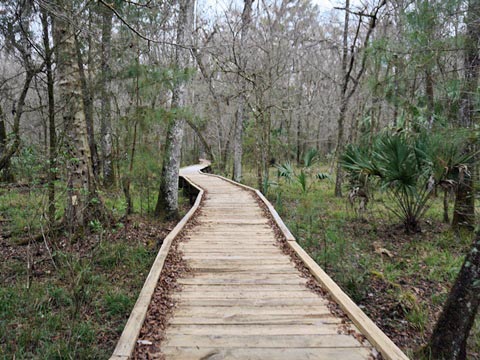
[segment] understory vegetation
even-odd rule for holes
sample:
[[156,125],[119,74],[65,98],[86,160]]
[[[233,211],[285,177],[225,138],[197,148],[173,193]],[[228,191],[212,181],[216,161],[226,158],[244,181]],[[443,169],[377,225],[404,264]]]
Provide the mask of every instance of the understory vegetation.
[[[393,201],[385,192],[372,190],[367,208],[361,211],[359,198],[351,204],[347,198],[334,197],[334,182],[328,179],[314,180],[306,193],[293,181],[286,180],[277,169],[272,167],[270,177],[272,182],[268,193],[268,197],[299,243],[310,255],[375,322],[389,336],[412,358],[417,358],[413,353],[427,342],[452,285],[461,267],[466,252],[471,245],[473,235],[467,232],[455,233],[443,220],[443,197],[431,195],[431,205],[420,223],[421,231],[411,234],[406,233],[404,225],[394,213],[389,210],[394,205]],[[480,322],[478,317],[469,339],[469,358],[477,358],[480,354]],[[328,171],[328,165],[317,165],[313,173],[324,173]],[[253,174],[249,172],[246,183],[254,184]]]
[[[149,217],[153,210],[154,196],[148,197],[147,182],[142,179],[148,172],[138,169],[132,183],[133,214],[125,218],[125,200],[120,192],[102,193],[102,198],[115,220],[111,225],[92,220],[82,234],[76,234],[60,231],[56,234],[49,233],[45,221],[46,202],[44,185],[34,172],[26,174],[24,180],[14,185],[6,184],[0,187],[0,287],[0,359],[106,359],[110,357],[136,300],[145,279],[164,238],[175,224]],[[188,201],[180,197],[182,214],[186,211]],[[60,210],[57,217],[63,216]]]

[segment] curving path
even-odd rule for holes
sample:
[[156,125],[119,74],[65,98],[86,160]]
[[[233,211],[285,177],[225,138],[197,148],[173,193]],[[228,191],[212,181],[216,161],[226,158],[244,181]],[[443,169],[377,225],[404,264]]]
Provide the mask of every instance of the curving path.
[[179,280],[184,289],[174,295],[178,300],[178,305],[166,331],[166,338],[160,349],[167,359],[259,359],[263,360],[274,359],[372,359],[372,348],[366,341],[362,344],[354,336],[341,333],[341,320],[329,312],[327,300],[306,288],[306,280],[276,244],[274,232],[252,193],[219,177],[198,173],[202,166],[183,168],[181,175],[205,190],[206,194],[196,225],[187,232],[187,239],[180,246],[186,260],[193,270],[187,277]]

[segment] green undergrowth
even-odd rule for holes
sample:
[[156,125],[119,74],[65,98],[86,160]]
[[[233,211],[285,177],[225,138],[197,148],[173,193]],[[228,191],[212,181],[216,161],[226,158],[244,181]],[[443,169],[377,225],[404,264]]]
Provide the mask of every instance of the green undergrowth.
[[[44,226],[42,214],[44,201],[41,189],[10,188],[1,194],[0,209],[1,222],[0,243],[0,350],[0,359],[106,359],[110,357],[136,300],[141,288],[165,235],[173,227],[173,223],[162,223],[149,217],[145,200],[134,204],[137,213],[109,229],[97,221],[91,221],[83,238],[69,238],[65,235],[55,239],[47,239],[48,249],[41,238],[34,238]],[[118,220],[124,209],[123,196],[103,192],[106,205]],[[182,215],[188,210],[188,200],[181,197]],[[152,194],[150,206],[151,212],[153,199]],[[139,214],[142,207],[144,216]]]
[[11,259],[2,267],[9,268],[11,275],[0,288],[0,358],[32,359],[100,359],[109,357],[133,306],[156,253],[156,247],[149,247],[138,241],[121,237],[113,242],[105,240],[90,251],[84,253],[55,251],[53,258],[55,264],[49,259],[50,264],[28,277],[26,266],[16,259]]
[[[370,200],[366,211],[361,213],[347,201],[348,190],[346,185],[343,198],[334,197],[334,179],[315,180],[307,192],[301,190],[296,183],[277,178],[276,170],[272,168],[267,196],[300,244],[310,255],[379,326],[400,346],[411,355],[428,340],[436,320],[462,264],[464,256],[471,243],[471,234],[456,234],[451,231],[449,225],[442,223],[442,197],[435,198],[421,225],[421,232],[414,234],[406,234],[402,225],[388,210],[392,202],[384,193],[375,192]],[[480,323],[478,319],[469,339],[469,352],[475,356],[480,355]],[[255,186],[254,173],[247,173],[244,180],[247,184]],[[328,168],[320,166],[317,171],[327,172]],[[450,209],[450,219],[453,204],[451,200]]]

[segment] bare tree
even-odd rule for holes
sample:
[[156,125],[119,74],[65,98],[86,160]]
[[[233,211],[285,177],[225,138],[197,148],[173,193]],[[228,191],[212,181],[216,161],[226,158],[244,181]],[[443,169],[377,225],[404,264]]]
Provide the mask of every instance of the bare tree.
[[[235,114],[235,130],[234,134],[233,157],[234,166],[233,175],[233,179],[240,182],[242,179],[242,166],[243,144],[243,131],[246,115],[246,88],[245,79],[239,77],[238,81],[241,81],[241,92],[239,96],[237,110]],[[253,0],[244,0],[244,7],[241,18],[242,23],[241,24],[240,41],[239,50],[237,54],[238,58],[235,62],[240,66],[240,71],[244,71],[247,57],[243,50],[247,41],[247,37],[252,17],[252,8]]]
[[105,7],[100,7],[100,11],[102,22],[101,28],[102,32],[101,39],[101,73],[99,85],[99,91],[101,107],[100,111],[101,133],[101,142],[102,156],[101,161],[103,173],[103,184],[108,187],[114,185],[115,176],[112,158],[112,134],[111,111],[111,88],[110,84],[111,78],[111,64],[112,59],[111,54],[112,29],[113,23],[113,12]]
[[[377,17],[380,10],[387,2],[383,0],[369,13],[357,13],[359,18],[356,29],[353,41],[349,48],[348,40],[350,12],[350,1],[346,0],[344,11],[345,11],[342,54],[342,79],[340,91],[340,105],[337,126],[337,145],[336,149],[337,163],[337,170],[335,186],[335,194],[338,198],[342,196],[343,171],[339,160],[344,148],[344,135],[345,119],[349,102],[352,97],[355,93],[366,68],[367,56],[366,50],[368,46],[371,35],[377,23]],[[368,26],[366,34],[364,38],[363,45],[359,48],[357,44],[362,26],[364,17],[369,18]],[[357,61],[357,55],[363,51],[357,71],[355,67]]]

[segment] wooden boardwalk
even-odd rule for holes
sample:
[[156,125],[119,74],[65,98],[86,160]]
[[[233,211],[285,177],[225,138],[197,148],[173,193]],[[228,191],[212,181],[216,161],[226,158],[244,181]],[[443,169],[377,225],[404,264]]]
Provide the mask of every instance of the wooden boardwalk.
[[[253,359],[267,360],[272,359],[330,359],[335,360],[374,359],[377,352],[368,341],[360,342],[357,336],[347,334],[341,318],[332,314],[328,307],[328,301],[306,287],[307,279],[301,275],[288,255],[284,254],[278,245],[274,231],[258,202],[254,193],[219,177],[200,173],[201,165],[182,169],[181,174],[186,180],[204,190],[201,210],[196,218],[196,225],[189,229],[179,247],[192,271],[185,277],[178,280],[183,286],[181,290],[173,294],[178,304],[166,330],[165,339],[161,344],[161,353],[168,359]],[[323,272],[334,289],[327,289],[335,299],[340,299],[342,308],[353,314],[362,331],[350,324],[356,334],[363,333],[387,359],[408,359]],[[144,320],[136,305],[112,359],[124,359],[130,356],[139,331],[138,322]],[[315,277],[323,282],[314,272],[317,265],[301,249],[296,251],[308,267],[312,269]],[[148,284],[150,275],[136,304],[147,302],[144,290],[153,286]],[[280,227],[291,236],[281,222]]]
[[200,215],[196,218],[199,224],[187,233],[188,240],[180,245],[187,262],[193,270],[186,278],[179,280],[183,287],[182,291],[175,295],[179,303],[166,333],[166,339],[161,348],[168,359],[368,359],[372,348],[363,345],[353,336],[338,333],[341,320],[332,315],[327,306],[327,301],[306,287],[306,280],[295,267],[289,256],[285,255],[277,245],[274,232],[252,193],[220,178],[192,172],[189,176],[187,168],[182,174],[207,192]]

